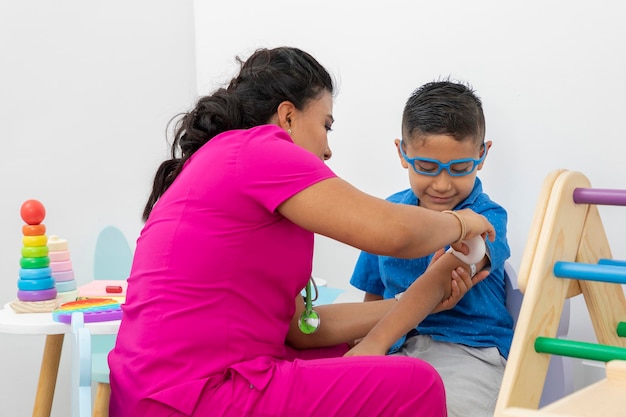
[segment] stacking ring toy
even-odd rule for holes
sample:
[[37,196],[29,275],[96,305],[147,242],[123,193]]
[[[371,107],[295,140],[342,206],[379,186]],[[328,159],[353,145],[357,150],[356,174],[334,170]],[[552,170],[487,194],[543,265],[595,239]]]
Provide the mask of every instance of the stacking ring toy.
[[48,239],[46,235],[39,235],[35,236],[23,236],[23,245],[28,247],[33,246],[46,246]]
[[53,262],[49,264],[51,268],[53,273],[56,272],[71,270],[73,269],[72,266],[72,262],[71,260],[67,260],[65,261]]
[[68,244],[67,240],[59,238],[59,237],[55,235],[51,235],[53,236],[50,236],[47,243],[49,248],[50,253],[51,252],[55,252],[64,251],[68,250]]
[[46,214],[45,208],[41,202],[34,199],[30,199],[23,203],[20,209],[20,215],[24,222],[30,225],[37,225],[41,223],[44,219]]
[[76,277],[73,270],[65,270],[67,271],[62,271],[52,272],[51,274],[57,283],[59,282],[63,282],[72,280]]
[[55,299],[57,295],[57,291],[56,288],[51,288],[49,289],[32,291],[28,291],[18,290],[17,295],[19,300],[28,302],[35,301],[43,301],[48,300]]
[[27,269],[42,268],[49,267],[50,263],[50,260],[48,256],[43,257],[31,258],[26,258],[22,257],[20,260],[20,267]]
[[77,285],[76,280],[68,280],[70,281],[56,282],[56,288],[59,293],[62,293],[70,291],[77,289]]
[[44,267],[42,268],[38,268],[30,269],[20,268],[19,273],[19,277],[23,279],[43,279],[52,277],[52,272],[50,267]]
[[48,256],[49,252],[48,247],[46,246],[24,246],[21,251],[22,257],[29,258],[35,258]]
[[27,225],[22,226],[22,234],[26,236],[33,236],[44,235],[46,231],[46,226],[43,224],[31,225],[27,224]]
[[70,252],[66,250],[67,251],[53,251],[48,253],[51,262],[57,262],[70,260]]
[[[53,278],[49,277],[50,278],[38,279],[18,279],[17,285],[19,290],[28,291],[34,291],[50,289],[55,287],[55,282]],[[59,290],[57,287],[57,291]]]

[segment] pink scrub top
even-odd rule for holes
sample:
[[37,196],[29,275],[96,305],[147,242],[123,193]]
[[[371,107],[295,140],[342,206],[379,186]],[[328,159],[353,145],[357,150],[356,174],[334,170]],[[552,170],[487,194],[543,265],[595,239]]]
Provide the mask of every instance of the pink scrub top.
[[302,190],[320,181],[336,176],[319,157],[296,145],[285,131],[274,125],[265,125],[246,130],[229,131],[213,138],[191,157],[178,177],[156,204],[138,239],[123,310],[124,314],[115,347],[109,356],[110,375],[112,391],[111,410],[124,410],[124,415],[142,416],[147,402],[156,401],[190,415],[204,389],[220,383],[227,371],[235,371],[261,390],[272,378],[276,361],[286,358],[285,339],[295,308],[294,300],[311,275],[314,235],[291,222],[276,211],[279,205]]

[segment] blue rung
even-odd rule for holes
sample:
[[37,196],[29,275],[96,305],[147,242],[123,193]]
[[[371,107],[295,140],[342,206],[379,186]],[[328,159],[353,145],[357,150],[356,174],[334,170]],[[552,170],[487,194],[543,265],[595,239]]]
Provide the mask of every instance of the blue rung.
[[626,267],[626,261],[622,260],[606,259],[600,259],[598,262],[598,264],[606,265],[610,265]]
[[626,267],[610,264],[588,264],[576,262],[556,262],[552,271],[556,277],[585,280],[606,282],[615,283],[626,284]]

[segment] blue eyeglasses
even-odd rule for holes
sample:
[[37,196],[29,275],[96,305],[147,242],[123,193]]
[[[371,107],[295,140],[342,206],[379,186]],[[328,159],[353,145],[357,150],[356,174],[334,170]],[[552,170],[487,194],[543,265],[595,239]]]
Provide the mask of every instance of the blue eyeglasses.
[[481,145],[485,150],[479,159],[468,158],[462,159],[452,160],[447,163],[443,163],[437,160],[428,158],[409,158],[405,153],[403,147],[403,141],[400,142],[400,150],[403,157],[413,168],[416,173],[429,176],[436,176],[440,174],[442,170],[446,170],[450,176],[457,177],[469,175],[475,170],[477,166],[484,161],[486,154],[485,144]]

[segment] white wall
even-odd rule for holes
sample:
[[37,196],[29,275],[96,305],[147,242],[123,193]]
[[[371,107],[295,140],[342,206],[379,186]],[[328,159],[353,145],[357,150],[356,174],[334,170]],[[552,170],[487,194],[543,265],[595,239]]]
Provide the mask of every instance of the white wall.
[[[326,0],[301,3],[282,0],[270,3],[253,1],[215,2],[196,0],[198,89],[203,94],[229,78],[236,69],[233,58],[237,53],[246,56],[257,47],[293,45],[313,53],[338,79],[339,91],[334,108],[336,122],[330,138],[334,154],[329,164],[338,174],[365,191],[383,197],[408,186],[406,172],[400,168],[392,140],[400,134],[401,109],[412,90],[425,82],[448,76],[471,83],[483,99],[487,122],[487,139],[495,142],[481,176],[487,192],[508,209],[511,262],[518,269],[543,178],[558,167],[583,172],[596,188],[626,188],[624,158],[626,146],[622,124],[626,110],[626,3],[618,0],[586,1],[431,1],[341,2]],[[318,238],[313,273],[328,280],[331,285],[347,288],[357,251],[324,238]],[[623,208],[601,207],[601,212],[615,258],[626,259],[626,238]],[[573,301],[571,336],[579,340],[594,339],[581,299]]]
[[[169,119],[192,104],[196,90],[193,3],[175,0],[108,1],[104,2],[30,0],[17,2],[3,0],[0,17],[0,252],[0,301],[3,305],[16,297],[23,222],[19,214],[21,203],[30,198],[39,199],[46,207],[47,234],[58,234],[68,240],[78,284],[92,280],[93,253],[97,234],[105,225],[114,224],[122,229],[133,246],[141,226],[141,213],[157,164],[167,156],[165,129]],[[44,340],[43,336],[17,336],[0,334],[0,416],[26,416],[31,414]],[[69,416],[69,345],[66,341],[53,412],[54,416]]]

